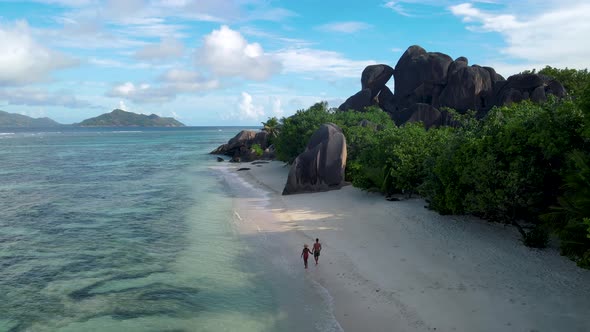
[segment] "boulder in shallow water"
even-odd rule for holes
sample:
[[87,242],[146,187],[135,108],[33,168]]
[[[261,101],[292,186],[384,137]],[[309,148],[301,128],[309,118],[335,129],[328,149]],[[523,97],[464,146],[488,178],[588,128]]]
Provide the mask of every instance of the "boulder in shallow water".
[[347,156],[346,141],[341,129],[337,125],[330,123],[322,125],[312,136],[305,151],[297,157],[291,167],[286,184],[283,191],[283,195],[294,194],[299,193],[324,191],[341,188],[344,184],[345,179],[344,174]]
[[265,131],[242,130],[225,144],[218,147],[218,148],[211,152],[211,154],[223,154],[231,157],[230,162],[246,162],[264,158],[270,159],[274,157],[274,153],[266,153],[261,156],[257,154],[255,150],[251,147],[255,144],[259,145],[265,152],[269,149],[268,144],[270,135]]

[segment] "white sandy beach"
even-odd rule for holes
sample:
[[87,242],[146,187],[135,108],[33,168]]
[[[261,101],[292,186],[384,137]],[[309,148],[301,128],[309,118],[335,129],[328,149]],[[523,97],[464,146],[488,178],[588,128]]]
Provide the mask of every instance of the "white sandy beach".
[[[554,249],[538,250],[527,248],[520,242],[518,233],[514,228],[483,221],[470,217],[442,216],[425,208],[426,203],[421,198],[389,203],[380,195],[364,192],[351,186],[334,191],[319,193],[281,196],[289,168],[278,161],[258,166],[245,163],[227,166],[228,172],[250,184],[253,195],[235,195],[236,222],[242,235],[259,238],[287,270],[303,274],[307,282],[319,284],[328,291],[337,323],[332,330],[365,331],[590,331],[590,271],[581,269]],[[319,265],[315,266],[310,256],[310,268],[306,272],[299,256],[303,243],[312,244],[317,236],[323,246]],[[251,167],[250,171],[234,172],[239,167]]]

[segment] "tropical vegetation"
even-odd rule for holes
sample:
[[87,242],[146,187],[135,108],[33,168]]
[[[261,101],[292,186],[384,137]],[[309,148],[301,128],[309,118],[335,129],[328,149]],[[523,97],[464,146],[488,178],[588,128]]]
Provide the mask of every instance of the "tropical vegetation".
[[326,103],[318,103],[306,110],[299,110],[292,116],[270,123],[278,132],[273,138],[278,159],[290,163],[303,151],[311,135],[322,123],[331,122],[341,127],[347,140],[348,150],[346,177],[356,187],[386,194],[421,195],[428,203],[430,208],[442,214],[472,214],[488,220],[515,225],[521,233],[525,244],[534,247],[544,247],[552,236],[557,237],[562,252],[583,267],[590,268],[590,76],[587,71],[563,70],[547,67],[539,72],[562,80],[569,90],[568,97],[561,99],[551,98],[543,104],[535,104],[527,101],[492,109],[483,120],[478,120],[470,113],[464,115],[454,114],[460,126],[425,129],[420,123],[409,123],[399,127],[395,126],[386,113],[377,108],[369,108],[361,112],[350,111],[344,112],[328,108]]

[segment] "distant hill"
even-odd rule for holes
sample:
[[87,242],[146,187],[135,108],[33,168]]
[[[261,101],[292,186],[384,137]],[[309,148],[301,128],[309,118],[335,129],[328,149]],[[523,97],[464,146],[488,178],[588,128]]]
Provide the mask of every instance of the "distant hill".
[[94,118],[87,119],[74,125],[84,127],[122,127],[126,126],[149,127],[184,127],[185,125],[175,119],[167,117],[160,117],[154,114],[148,115],[138,114],[131,112],[124,111],[120,109],[115,109],[110,113],[106,113]]
[[34,118],[19,114],[0,111],[0,127],[54,127],[63,125],[51,119],[46,117],[40,118]]

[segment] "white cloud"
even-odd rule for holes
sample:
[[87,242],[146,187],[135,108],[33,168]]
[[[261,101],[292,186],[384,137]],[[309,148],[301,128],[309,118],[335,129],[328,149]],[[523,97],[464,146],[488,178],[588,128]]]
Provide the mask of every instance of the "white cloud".
[[[389,9],[402,16],[411,17],[428,17],[440,15],[440,8],[448,7],[457,4],[458,0],[398,0],[394,1],[384,1],[381,6]],[[470,3],[476,3],[497,4],[503,2],[510,3],[511,5],[517,3],[516,1],[512,0],[471,0]],[[520,4],[527,2],[532,2],[525,7],[528,12],[535,8],[539,7],[539,0],[521,0],[517,2]],[[553,0],[542,0],[545,1],[555,1]],[[569,0],[561,0],[565,2]]]
[[219,81],[214,79],[208,79],[200,76],[197,72],[174,69],[166,72],[157,78],[159,84],[155,85],[145,83],[135,84],[131,82],[127,82],[114,85],[106,94],[107,97],[124,98],[138,104],[159,103],[168,102],[176,98],[177,94],[188,93],[193,93],[216,89],[220,87]]
[[[60,47],[81,49],[85,50],[108,49],[120,49],[145,46],[147,43],[137,39],[127,38],[121,35],[96,28],[98,30],[91,30],[92,28],[78,30],[74,27],[78,26],[83,27],[83,25],[75,23],[60,29],[33,29],[34,35],[37,39],[45,41],[49,45]],[[90,39],[92,42],[88,42]]]
[[569,5],[558,4],[552,3],[553,7],[543,9],[544,11],[528,17],[520,17],[513,14],[502,14],[487,12],[479,9],[468,3],[449,7],[454,15],[464,18],[463,21],[471,24],[468,29],[475,31],[500,33],[504,38],[507,45],[502,49],[502,53],[512,58],[522,60],[524,69],[530,68],[533,64],[541,64],[562,67],[585,68],[590,67],[590,45],[587,41],[590,31],[590,4],[586,1],[570,1]]
[[353,21],[349,21],[347,22],[336,22],[322,25],[318,28],[325,31],[343,33],[353,33],[371,28],[371,25],[363,22]]
[[[284,8],[274,8],[262,7],[254,10],[248,15],[247,20],[257,20],[268,21],[279,22],[291,17],[297,16],[298,15],[294,12]],[[262,4],[265,2],[259,2]]]
[[39,89],[25,88],[18,88],[14,89],[0,89],[0,99],[11,105],[42,106],[59,106],[69,108],[92,108],[96,107],[87,101],[79,99],[70,93],[66,91],[50,92]]
[[245,26],[240,28],[240,32],[245,35],[257,37],[267,39],[271,42],[278,43],[282,45],[287,45],[290,47],[311,47],[314,43],[308,40],[301,39],[295,38],[290,38],[286,37],[273,33],[253,27],[249,26]]
[[264,111],[262,106],[254,105],[252,96],[246,92],[242,92],[240,100],[238,104],[238,115],[241,120],[257,120],[264,116]]
[[[258,20],[275,21],[280,21],[297,15],[293,12],[281,7],[273,7],[269,1],[249,0],[242,1],[230,0],[164,0],[160,1],[146,0],[108,0],[104,1],[96,0],[27,0],[31,2],[53,4],[74,9],[78,12],[90,12],[99,13],[104,20],[115,21],[121,21],[144,17],[171,17],[210,22],[229,22]],[[97,9],[101,4],[103,8]]]
[[377,63],[372,60],[353,60],[345,58],[343,55],[337,52],[305,48],[282,49],[276,53],[277,58],[280,59],[284,67],[284,71],[288,73],[304,73],[311,74],[315,77],[327,77],[332,79],[337,78],[359,78],[362,71],[365,67]]
[[125,102],[121,100],[120,102],[119,100],[119,104],[118,109],[124,110],[128,110],[128,109],[125,103],[123,103]]
[[279,117],[279,118],[283,116],[284,112],[284,111],[282,108],[282,103],[280,98],[276,97],[272,97],[272,112],[274,116]]
[[0,85],[19,85],[46,80],[54,70],[65,68],[77,64],[77,62],[63,54],[45,47],[37,42],[32,36],[27,22],[23,21],[18,21],[12,26],[4,26],[0,25],[0,45],[2,45],[2,50],[0,53]]
[[123,61],[127,59],[120,59],[100,58],[92,57],[87,59],[87,63],[94,66],[102,67],[106,68],[110,68],[133,69],[164,70],[172,68],[178,64],[177,62],[165,61],[152,62]]
[[138,13],[139,13],[147,7],[147,3],[142,0],[107,0],[105,6],[105,11],[109,18],[115,18],[113,17],[122,18],[126,18]]
[[233,21],[241,17],[243,13],[241,11],[238,2],[231,0],[169,0],[167,1],[162,1],[155,6],[160,13],[166,13],[185,18],[196,20],[212,22],[220,22]]
[[199,72],[176,69],[173,69],[168,71],[161,76],[161,80],[168,82],[185,82],[183,83],[193,82],[199,80],[200,76]]
[[127,19],[124,21],[120,22],[121,27],[113,30],[113,34],[120,36],[127,36],[130,38],[154,38],[154,37],[162,39],[179,38],[184,38],[188,36],[184,31],[188,28],[183,25],[167,23],[164,19],[158,18],[140,18],[136,19]]
[[382,5],[384,6],[382,7],[388,8],[394,11],[400,15],[405,16],[410,16],[410,15],[401,4],[402,1],[388,1]]
[[114,86],[106,95],[109,97],[124,98],[138,104],[157,103],[161,103],[168,102],[174,99],[176,95],[174,92],[168,89],[159,87],[152,87],[150,84],[144,83],[136,85],[130,81],[122,84]]
[[185,25],[169,23],[165,14],[145,4],[145,10],[132,11],[126,14],[120,11],[118,15],[111,14],[109,7],[91,6],[64,12],[53,20],[60,26],[53,28],[37,28],[33,30],[35,35],[49,44],[62,47],[87,49],[116,48],[131,48],[144,47],[150,45],[145,38],[176,39],[188,37],[185,31],[189,28]]
[[74,7],[79,7],[83,6],[90,5],[95,1],[93,0],[36,0],[35,2],[50,4],[55,4],[63,6]]
[[158,78],[159,80],[165,84],[167,88],[178,93],[185,92],[196,92],[220,88],[220,82],[216,79],[210,79],[203,77],[197,72],[188,70],[173,69],[166,72]]
[[102,67],[113,68],[129,68],[128,64],[118,60],[92,57],[87,60],[89,64]]
[[162,60],[172,58],[177,58],[182,56],[184,52],[184,45],[179,41],[173,38],[163,38],[160,43],[156,44],[151,44],[146,46],[139,50],[135,53],[135,57],[139,59],[146,60]]
[[262,48],[258,43],[248,43],[246,39],[237,31],[235,31],[226,26],[222,26],[219,30],[215,30],[210,34],[205,36],[203,45],[198,54],[198,62],[204,64],[215,74],[221,76],[228,76],[241,77],[260,81],[268,79],[274,74],[280,71],[281,66],[273,57],[265,53]]

